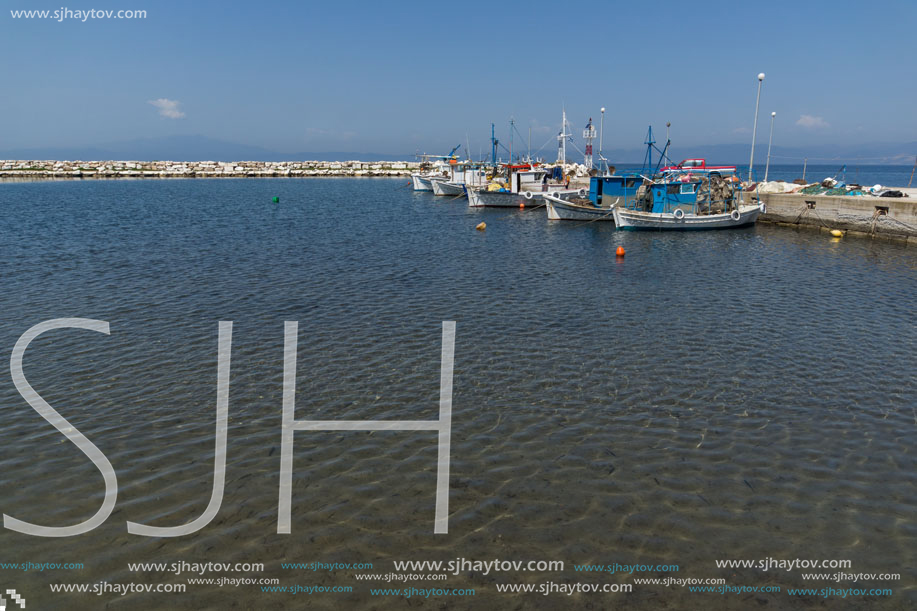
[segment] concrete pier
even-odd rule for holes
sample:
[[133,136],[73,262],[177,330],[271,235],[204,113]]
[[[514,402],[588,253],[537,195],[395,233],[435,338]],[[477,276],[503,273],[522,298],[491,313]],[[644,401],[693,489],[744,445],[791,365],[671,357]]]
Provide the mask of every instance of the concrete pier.
[[917,246],[917,197],[910,193],[910,197],[898,198],[884,198],[868,196],[838,196],[791,194],[763,194],[745,193],[746,199],[764,201],[767,211],[759,216],[759,222],[769,222],[784,226],[805,227],[826,231],[837,229],[848,235],[884,239]]

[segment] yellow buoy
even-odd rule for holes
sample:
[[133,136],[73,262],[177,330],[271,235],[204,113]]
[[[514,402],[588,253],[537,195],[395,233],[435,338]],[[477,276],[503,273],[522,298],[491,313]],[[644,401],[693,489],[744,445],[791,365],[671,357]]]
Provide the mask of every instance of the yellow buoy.
[[480,231],[484,231],[486,228],[486,223],[484,222],[480,222],[476,227],[477,230]]
[[830,234],[834,237],[839,238],[844,236],[842,235],[844,235],[842,231],[837,229],[835,229],[830,231]]

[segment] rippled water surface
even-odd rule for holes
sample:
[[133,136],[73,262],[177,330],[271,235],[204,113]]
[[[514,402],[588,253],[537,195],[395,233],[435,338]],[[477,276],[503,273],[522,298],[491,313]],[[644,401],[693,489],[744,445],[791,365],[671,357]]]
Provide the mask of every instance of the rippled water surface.
[[[772,608],[903,609],[917,605],[917,355],[917,248],[770,227],[692,234],[616,232],[612,224],[547,223],[543,210],[469,210],[464,201],[411,192],[402,179],[228,180],[53,182],[1,185],[0,342],[6,363],[19,336],[37,322],[66,316],[109,321],[111,336],[73,329],[50,332],[31,343],[23,365],[30,385],[106,454],[118,476],[116,511],[100,528],[76,538],[46,539],[0,530],[4,562],[83,562],[83,571],[16,574],[14,581],[38,608],[300,608],[405,608],[405,599],[371,597],[351,570],[311,573],[281,569],[280,562],[372,562],[376,573],[391,573],[393,560],[505,559],[566,561],[563,573],[462,573],[447,586],[476,588],[477,596],[407,601],[422,608]],[[68,525],[90,517],[105,493],[99,470],[22,400],[6,366],[0,382],[0,488],[3,514],[46,525]],[[724,578],[733,585],[815,587],[795,572],[717,569],[715,559],[769,558],[851,559],[853,572],[902,574],[900,582],[867,582],[865,587],[894,587],[893,597],[832,599],[781,594],[697,595],[679,587],[639,586],[630,594],[553,597],[496,594],[495,583],[631,583],[633,576],[574,573],[572,564],[678,564],[677,577]],[[442,320],[456,320],[449,535],[433,535],[436,434],[429,432],[299,432],[295,439],[292,535],[276,535],[283,369],[283,322],[299,321],[296,415],[300,419],[435,419],[438,408]],[[189,588],[185,595],[50,595],[47,583],[94,582],[184,583],[186,576],[129,572],[127,562],[261,562],[284,585],[353,585],[354,593],[303,597],[261,594],[257,586]],[[212,480],[218,321],[234,320],[226,490],[218,517],[196,535],[158,540],[126,534],[125,521],[172,527],[190,521],[206,509]]]

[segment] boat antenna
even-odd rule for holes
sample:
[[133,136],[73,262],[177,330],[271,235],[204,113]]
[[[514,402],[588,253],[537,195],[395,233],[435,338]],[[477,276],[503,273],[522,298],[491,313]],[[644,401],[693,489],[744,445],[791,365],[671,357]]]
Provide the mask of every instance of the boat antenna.
[[530,124],[528,131],[528,145],[527,156],[530,163],[531,161],[531,126]]

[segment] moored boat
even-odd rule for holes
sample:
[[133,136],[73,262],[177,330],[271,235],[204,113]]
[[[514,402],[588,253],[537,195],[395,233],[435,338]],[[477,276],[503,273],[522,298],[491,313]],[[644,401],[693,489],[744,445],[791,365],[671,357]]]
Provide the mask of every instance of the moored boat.
[[546,169],[530,163],[503,166],[508,178],[496,179],[485,188],[467,188],[470,207],[516,207],[534,205],[543,205],[543,193],[553,193],[559,196],[569,196],[580,191],[564,188],[563,184],[553,184],[548,181],[548,173]]
[[443,172],[447,175],[441,180],[432,180],[431,184],[434,195],[446,195],[457,196],[464,195],[466,186],[479,186],[486,183],[486,173],[483,164],[468,162],[450,162],[448,172]]
[[614,207],[624,205],[628,198],[633,199],[643,180],[639,175],[613,175],[591,176],[588,197],[584,193],[569,197],[558,197],[548,193],[543,196],[549,220],[608,221],[614,221],[613,211]]
[[613,208],[613,215],[617,228],[622,229],[692,230],[735,228],[755,223],[764,204],[744,204],[744,193],[735,189],[736,183],[718,176],[687,177],[669,174],[662,179],[642,185],[633,200]]
[[441,181],[448,180],[450,165],[455,165],[457,162],[457,157],[453,154],[458,147],[456,147],[447,156],[425,155],[418,155],[424,160],[421,164],[421,171],[417,172],[411,174],[413,191],[433,191],[433,181]]

